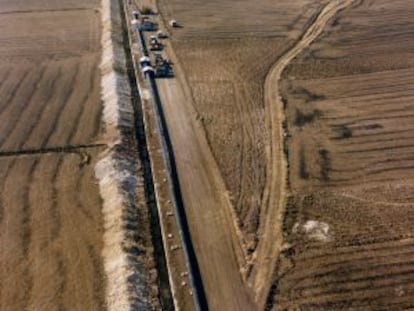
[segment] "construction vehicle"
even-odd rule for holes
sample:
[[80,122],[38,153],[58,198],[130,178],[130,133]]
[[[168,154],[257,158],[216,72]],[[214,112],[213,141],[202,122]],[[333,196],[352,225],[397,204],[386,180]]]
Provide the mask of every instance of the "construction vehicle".
[[160,29],[157,33],[157,37],[160,39],[163,39],[168,38],[168,34],[165,32],[161,30]]
[[133,11],[132,14],[134,18],[135,19],[139,19],[140,14],[139,13],[138,11]]
[[151,36],[150,39],[150,50],[155,51],[159,51],[163,49],[163,47],[162,43],[158,40],[156,36]]
[[155,75],[154,68],[150,66],[147,66],[143,68],[142,71],[145,78],[154,78],[154,73]]
[[147,56],[142,56],[139,61],[141,68],[145,68],[146,67],[151,66],[150,58]]
[[156,52],[155,54],[154,52],[155,64],[155,77],[159,78],[168,77],[172,77],[173,75],[172,67],[172,63],[170,60],[166,59],[163,58],[161,53],[160,52]]
[[146,16],[142,16],[136,19],[133,19],[132,24],[138,29],[136,30],[145,31],[153,31],[157,30],[158,26],[158,24],[149,19],[150,18]]
[[174,28],[179,27],[179,25],[177,21],[175,20],[170,20],[169,25]]
[[141,30],[146,31],[152,31],[156,30],[156,24],[154,22],[147,20],[143,20],[140,25],[141,29]]

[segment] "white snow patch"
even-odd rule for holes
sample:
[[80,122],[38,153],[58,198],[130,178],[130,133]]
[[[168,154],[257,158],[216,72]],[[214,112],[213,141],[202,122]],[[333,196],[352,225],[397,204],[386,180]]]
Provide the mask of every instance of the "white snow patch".
[[301,233],[305,234],[307,238],[318,241],[323,242],[328,242],[332,240],[333,238],[332,234],[331,234],[329,225],[327,223],[314,220],[309,220],[302,224],[298,223],[297,222],[294,226],[292,232],[295,233]]

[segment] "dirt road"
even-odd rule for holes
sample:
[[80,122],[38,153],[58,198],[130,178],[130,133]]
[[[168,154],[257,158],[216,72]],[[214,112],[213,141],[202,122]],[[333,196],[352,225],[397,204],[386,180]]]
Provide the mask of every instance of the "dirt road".
[[260,221],[262,226],[259,230],[259,243],[254,255],[255,261],[252,276],[252,287],[255,288],[259,306],[263,306],[270,287],[269,280],[269,275],[271,275],[275,266],[274,258],[277,258],[283,243],[282,225],[282,220],[285,203],[287,172],[286,160],[283,151],[283,130],[282,126],[283,118],[283,104],[279,91],[279,81],[284,70],[289,63],[315,40],[322,32],[326,26],[339,11],[344,9],[352,4],[356,0],[346,0],[342,1],[331,1],[323,8],[316,19],[304,33],[297,43],[276,62],[271,69],[266,79],[265,86],[265,102],[267,110],[267,124],[270,129],[271,143],[268,149],[267,155],[268,163],[268,174],[265,185],[262,217],[267,218]]
[[256,309],[251,296],[242,279],[237,258],[237,252],[241,252],[240,245],[235,244],[235,239],[234,225],[229,214],[230,207],[222,180],[218,179],[218,169],[207,143],[204,133],[191,108],[191,99],[185,94],[179,79],[166,79],[157,81],[173,145],[182,192],[188,221],[192,238],[200,268],[210,310],[247,310],[251,311]]
[[36,1],[1,1],[0,10],[0,106],[0,310],[105,310],[105,304],[103,267],[101,258],[103,227],[100,196],[93,169],[98,155],[103,149],[98,139],[101,128],[100,75],[98,68],[100,57],[100,18],[98,1],[92,1],[86,4],[82,1]]

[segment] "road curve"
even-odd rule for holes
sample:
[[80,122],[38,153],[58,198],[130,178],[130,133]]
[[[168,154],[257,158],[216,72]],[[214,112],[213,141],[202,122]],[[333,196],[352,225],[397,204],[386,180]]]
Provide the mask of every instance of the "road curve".
[[322,8],[319,14],[312,24],[308,27],[293,47],[280,57],[270,70],[266,78],[265,85],[265,93],[266,121],[270,134],[271,140],[267,150],[268,173],[264,191],[261,223],[263,224],[259,233],[260,236],[258,246],[254,255],[254,267],[253,267],[251,283],[256,292],[256,300],[260,308],[264,306],[267,294],[271,284],[270,276],[271,276],[275,267],[275,263],[274,259],[278,257],[283,241],[282,223],[287,189],[287,161],[283,152],[283,130],[282,123],[284,118],[283,113],[283,106],[279,90],[279,81],[284,70],[290,62],[310,45],[322,32],[331,20],[337,13],[353,4],[357,0],[339,0],[337,1],[331,1]]

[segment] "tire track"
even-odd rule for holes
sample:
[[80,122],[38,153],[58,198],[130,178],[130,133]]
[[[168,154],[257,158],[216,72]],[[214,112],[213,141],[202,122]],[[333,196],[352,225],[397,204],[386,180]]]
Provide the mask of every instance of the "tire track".
[[[13,167],[16,160],[17,159],[13,159],[10,164],[6,165],[6,170],[2,171],[2,173],[0,176],[0,221],[0,225],[1,227],[4,216],[5,213],[4,198],[3,199],[5,188],[4,190],[6,179],[7,181],[7,175],[8,177],[10,171]],[[0,279],[0,285],[1,283],[1,277]]]
[[22,212],[22,245],[23,253],[24,257],[27,262],[24,272],[25,281],[27,286],[25,290],[25,309],[28,309],[30,303],[34,281],[33,276],[31,271],[30,256],[30,250],[32,243],[32,210],[33,206],[31,206],[30,201],[30,194],[34,180],[34,174],[36,170],[40,160],[39,158],[35,158],[31,164],[28,170],[28,174],[27,181],[24,185],[24,190]]
[[[22,101],[23,107],[18,107],[18,105],[10,105],[7,107],[12,107],[20,111],[19,114],[18,121],[21,121],[14,124],[9,124],[9,128],[0,139],[0,149],[4,149],[4,146],[10,138],[14,135],[21,137],[26,137],[31,134],[34,127],[35,127],[40,116],[46,108],[49,101],[55,90],[54,88],[57,79],[59,75],[59,69],[52,78],[51,76],[47,81],[43,79],[43,75],[41,75],[35,85],[34,91],[30,96],[26,104]],[[37,93],[40,101],[40,110],[35,110],[35,112],[29,111],[36,108],[36,100],[34,104],[34,99]],[[31,125],[27,128],[25,128],[25,131],[18,127],[24,122],[25,123],[29,120],[31,120]],[[19,147],[16,149],[20,149],[25,142],[25,140],[17,143]],[[41,86],[42,82],[48,84],[45,86]],[[16,139],[12,139],[12,141],[16,141]]]
[[[246,197],[250,192],[252,188],[249,181],[249,168],[253,167],[249,162],[249,153],[246,147],[253,145],[253,141],[255,141],[252,136],[256,136],[254,128],[251,123],[253,117],[243,120],[244,112],[249,110],[248,104],[243,99],[244,92],[236,92],[236,86],[234,85],[235,102],[237,107],[239,123],[242,125],[240,130],[241,144],[239,159],[239,164],[241,168],[239,171],[239,189],[236,208],[238,208],[237,212],[238,218],[236,215],[232,215],[236,220],[238,228],[245,234],[241,235],[243,238],[240,242],[243,246],[243,250],[245,251],[244,256],[247,257],[248,255],[249,248],[256,247],[248,244],[256,243],[248,236],[254,234],[257,229],[253,227],[253,231],[248,227],[249,215],[254,206],[249,208],[249,204],[244,204],[248,202]],[[242,86],[245,84],[240,80],[238,85]]]
[[68,310],[65,305],[63,297],[66,290],[67,284],[66,277],[67,279],[67,270],[65,261],[63,256],[62,251],[58,250],[55,253],[55,258],[57,265],[57,273],[58,271],[60,277],[59,279],[59,283],[57,292],[58,294],[58,298],[56,303],[58,311],[63,311]]
[[[2,267],[1,271],[2,287],[4,293],[0,300],[0,309],[8,310],[12,300],[15,304],[13,307],[23,310],[28,306],[33,282],[30,271],[28,257],[31,240],[31,229],[30,225],[31,217],[31,212],[29,202],[30,183],[31,179],[30,176],[37,164],[37,160],[32,160],[29,162],[20,162],[14,158],[9,165],[7,170],[3,177],[4,181],[1,194],[3,200],[7,197],[9,205],[5,215],[6,221],[3,225],[0,232],[2,240],[10,241],[10,244],[4,245],[1,253]],[[17,278],[9,278],[11,271]],[[16,204],[15,206],[10,204]]]
[[[93,271],[94,276],[102,275],[102,273],[102,271],[104,271],[102,262],[100,258],[100,254],[96,251],[94,245],[90,244],[87,247],[88,252],[90,259],[92,263]],[[102,286],[99,279],[95,277],[92,281],[94,290],[93,291],[93,295],[92,297],[97,310],[103,310],[104,308],[104,304],[105,304],[102,298],[102,295],[99,294],[101,291]],[[103,275],[101,277],[100,279],[103,279]]]
[[[91,183],[84,183],[84,175],[87,173],[90,178],[91,171],[79,168],[73,156],[67,157],[61,156],[59,160],[58,172],[54,174],[54,179],[50,182],[55,186],[57,204],[58,203],[56,212],[60,222],[58,237],[56,243],[62,245],[57,250],[61,256],[62,268],[59,274],[63,287],[59,297],[62,306],[65,306],[67,310],[71,310],[71,300],[75,300],[72,306],[73,309],[97,310],[102,308],[103,302],[98,303],[95,298],[102,295],[103,284],[102,283],[102,263],[98,264],[99,258],[98,254],[102,246],[100,238],[102,233],[101,228],[99,225],[100,216],[100,205],[90,204],[85,198],[96,200],[95,196],[90,197],[84,190],[77,192],[80,189],[87,189],[91,187]],[[85,215],[86,205],[90,208],[87,216]],[[96,215],[97,219],[94,221],[90,214]],[[65,249],[70,249],[72,252],[66,252]],[[91,252],[91,248],[94,248],[94,252]],[[76,292],[76,296],[72,295]]]
[[54,220],[52,228],[52,242],[59,238],[62,226],[61,214],[60,213],[58,195],[59,191],[57,186],[58,176],[60,173],[61,168],[64,158],[60,156],[53,171],[53,175],[51,177],[50,182],[52,189],[52,205],[50,210],[51,218]]
[[348,294],[354,291],[375,290],[392,287],[396,287],[398,285],[410,283],[414,276],[414,266],[412,262],[407,264],[399,264],[398,266],[399,272],[378,271],[383,273],[372,276],[363,276],[340,280],[336,277],[320,283],[315,287],[314,283],[306,286],[296,286],[293,288],[295,293],[295,298],[306,297],[318,297],[333,294]]
[[[307,306],[311,304],[319,306],[323,303],[329,304],[342,302],[344,303],[353,304],[357,301],[363,302],[369,306],[372,301],[380,305],[387,305],[389,301],[393,298],[401,302],[401,298],[396,295],[393,297],[389,296],[390,291],[394,291],[395,287],[391,285],[377,288],[369,288],[364,291],[353,292],[341,294],[335,294],[335,293],[323,295],[315,297],[305,297],[297,302],[302,306]],[[414,291],[414,286],[411,279],[401,283],[404,287],[407,292],[408,296],[405,298],[409,300],[413,298],[411,298],[409,293]],[[329,309],[322,308],[318,310],[333,310]],[[386,299],[381,303],[381,299]],[[396,286],[401,285],[397,283]]]
[[282,217],[285,207],[287,179],[287,161],[283,153],[283,130],[282,126],[283,116],[283,105],[279,91],[279,82],[282,74],[287,65],[313,42],[322,32],[328,24],[337,13],[353,4],[356,0],[344,0],[342,1],[331,1],[321,9],[320,13],[313,22],[305,31],[303,35],[293,47],[289,50],[274,64],[266,78],[265,85],[265,105],[267,110],[266,114],[267,118],[266,122],[271,136],[271,141],[267,155],[268,163],[268,175],[266,181],[263,198],[263,209],[261,221],[260,220],[261,227],[258,246],[254,256],[256,260],[252,275],[252,287],[256,289],[256,299],[263,310],[266,301],[266,297],[271,287],[269,277],[273,272],[275,268],[274,260],[278,257],[283,241],[282,224]]
[[[86,206],[82,203],[83,201],[79,196],[75,196],[74,201],[74,206],[76,206],[76,209],[80,211],[84,217],[84,219],[87,219],[92,225],[94,222],[93,215],[87,210],[87,206]],[[85,175],[86,171],[81,169],[78,176],[78,181],[76,184],[74,193],[82,193],[81,191],[83,186],[88,186],[84,184]]]
[[[308,250],[307,253],[297,259],[303,259],[311,261],[316,261],[325,257],[329,257],[333,255],[343,256],[349,254],[355,254],[355,249],[352,245],[350,246],[345,246],[333,248],[330,250],[325,250],[323,254],[319,254],[319,250]],[[383,243],[383,245],[378,247],[379,246],[368,245],[370,244],[360,246],[359,249],[360,252],[370,252],[380,250],[384,250],[388,249],[404,247],[414,245],[414,238],[408,238],[397,241],[401,244],[397,245],[395,244],[396,240],[392,240],[391,242],[387,243]],[[309,254],[312,251],[316,253],[315,255]]]
[[[7,70],[0,78],[0,93],[3,97],[3,86],[8,80],[12,71],[10,68],[7,68]],[[21,79],[18,79],[18,83],[20,83]],[[0,109],[1,109],[3,105],[0,105]],[[13,80],[12,78],[11,80]]]
[[[304,261],[300,264],[303,265],[302,270],[305,265],[312,268],[312,271],[303,273],[300,268],[296,274],[292,273],[288,278],[294,282],[294,288],[300,289],[306,281],[310,281],[308,285],[314,287],[315,279],[322,279],[318,282],[318,286],[328,283],[324,283],[323,279],[330,275],[338,274],[336,273],[343,271],[346,266],[346,272],[350,274],[356,272],[360,272],[365,275],[361,277],[350,278],[348,275],[344,276],[342,281],[339,277],[329,281],[329,284],[337,282],[361,280],[368,277],[366,273],[367,267],[383,268],[387,271],[390,272],[393,267],[399,271],[395,266],[395,262],[406,264],[411,267],[414,262],[411,258],[414,252],[411,248],[410,250],[400,252],[380,255],[372,255],[355,259],[350,253],[350,259],[329,262],[325,264],[316,265],[312,267],[312,264]],[[383,275],[383,272],[375,270],[370,270],[373,275]],[[324,259],[329,260],[327,255]],[[397,260],[398,256],[402,258]]]
[[[31,81],[31,79],[27,79],[30,77],[30,74],[36,74],[28,70],[22,79],[18,79],[19,82],[18,82],[12,90],[10,94],[4,101],[4,105],[0,106],[0,118],[7,109],[11,109],[11,107],[10,103],[13,101],[17,94],[21,94],[18,92],[22,86],[27,81],[25,80]],[[30,94],[28,98],[32,98],[43,77],[44,73],[46,69],[46,66],[43,66],[40,73],[37,77],[33,84],[32,91]],[[19,106],[20,107],[21,103]]]
[[76,145],[60,146],[44,148],[36,149],[8,150],[10,151],[0,151],[0,157],[8,157],[23,156],[43,154],[54,153],[79,153],[81,150],[86,149],[101,148],[106,147],[106,144],[88,144],[86,145]]
[[[53,119],[52,125],[50,126],[48,131],[43,135],[43,140],[41,144],[42,148],[46,146],[50,139],[50,138],[56,131],[57,126],[63,121],[61,121],[62,115],[66,112],[66,108],[71,105],[71,99],[74,95],[75,83],[78,77],[81,64],[80,62],[77,62],[76,68],[73,74],[69,79],[67,85],[70,86],[65,93],[62,98],[62,100],[57,101],[57,108],[59,108]],[[78,123],[73,122],[72,129],[77,127]],[[83,101],[82,104],[83,106]],[[29,140],[30,142],[30,137]]]
[[[82,123],[84,122],[80,122],[82,117],[84,116],[84,112],[93,89],[96,85],[95,78],[94,80],[95,75],[95,71],[91,71],[93,72],[89,72],[89,79],[85,79],[81,78],[83,82],[84,81],[88,81],[87,87],[85,92],[80,101],[81,102],[80,107],[74,119],[74,124]],[[79,127],[75,126],[73,126],[70,131],[68,135],[67,141],[69,144],[73,143],[74,138],[79,130]],[[97,59],[93,64],[92,68],[98,68]],[[94,135],[91,136],[94,137]]]

